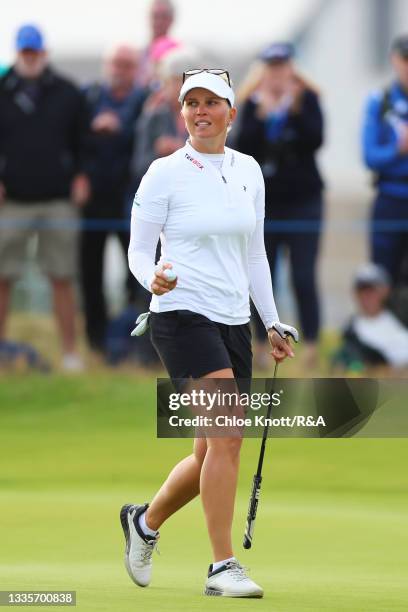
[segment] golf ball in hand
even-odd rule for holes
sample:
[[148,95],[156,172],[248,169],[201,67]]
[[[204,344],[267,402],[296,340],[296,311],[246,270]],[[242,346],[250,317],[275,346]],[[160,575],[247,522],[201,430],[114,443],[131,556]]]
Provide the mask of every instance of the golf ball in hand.
[[171,282],[175,280],[176,280],[177,276],[175,272],[171,269],[166,269],[162,271],[167,280]]

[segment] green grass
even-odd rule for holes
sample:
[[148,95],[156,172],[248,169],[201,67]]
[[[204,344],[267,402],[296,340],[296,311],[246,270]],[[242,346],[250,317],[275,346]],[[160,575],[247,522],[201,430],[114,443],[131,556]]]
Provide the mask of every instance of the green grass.
[[408,603],[407,439],[360,439],[328,440],[274,439],[269,442],[253,550],[243,551],[241,545],[251,480],[259,448],[259,440],[247,440],[244,444],[234,527],[237,556],[266,591],[262,601],[205,598],[201,595],[206,570],[211,558],[199,499],[171,518],[161,531],[160,556],[155,554],[154,581],[148,589],[140,589],[131,583],[123,566],[123,539],[118,519],[119,508],[124,502],[149,500],[173,464],[191,450],[191,440],[156,440],[155,435],[154,380],[108,372],[93,376],[66,377],[12,376],[0,380],[0,590],[77,590],[78,610],[118,611],[259,610],[283,612],[324,611],[374,612],[407,611]]

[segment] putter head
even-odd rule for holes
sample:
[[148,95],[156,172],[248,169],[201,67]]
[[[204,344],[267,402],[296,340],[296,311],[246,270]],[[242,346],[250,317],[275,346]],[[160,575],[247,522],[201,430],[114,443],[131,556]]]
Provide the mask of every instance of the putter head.
[[284,339],[288,337],[288,336],[292,337],[296,344],[299,340],[299,335],[298,331],[295,327],[285,324],[279,322],[275,322],[272,327],[275,331]]

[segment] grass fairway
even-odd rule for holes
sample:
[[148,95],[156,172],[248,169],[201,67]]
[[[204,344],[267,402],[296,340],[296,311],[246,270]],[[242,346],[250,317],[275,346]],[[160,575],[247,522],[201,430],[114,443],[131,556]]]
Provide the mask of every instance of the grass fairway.
[[154,410],[155,384],[153,379],[137,379],[128,374],[107,374],[72,378],[19,376],[0,379],[0,504],[0,590],[76,590],[79,611],[123,611],[260,610],[283,612],[323,611],[386,612],[408,610],[408,513],[407,473],[408,441],[395,439],[381,440],[357,439],[333,440],[272,439],[267,450],[264,479],[253,550],[243,551],[241,545],[250,486],[257,459],[260,440],[247,440],[244,445],[234,528],[237,556],[266,591],[261,601],[206,598],[201,595],[207,566],[211,559],[199,500],[195,501],[176,515],[161,529],[161,555],[154,555],[154,580],[148,589],[137,588],[129,579],[123,566],[123,539],[118,518],[120,506],[127,501],[148,501],[174,462],[190,451],[191,440],[156,440]]

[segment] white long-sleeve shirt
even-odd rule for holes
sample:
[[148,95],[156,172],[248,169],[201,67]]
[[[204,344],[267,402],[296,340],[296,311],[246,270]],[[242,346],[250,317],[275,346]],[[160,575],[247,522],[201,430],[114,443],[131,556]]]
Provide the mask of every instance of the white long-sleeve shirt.
[[264,180],[259,166],[253,158],[226,147],[222,165],[213,163],[209,156],[199,153],[187,142],[185,146],[171,155],[154,161],[143,178],[136,194],[132,210],[131,237],[129,248],[129,265],[132,272],[141,284],[150,291],[155,269],[155,254],[159,236],[161,241],[161,256],[158,264],[171,263],[178,277],[176,288],[163,296],[152,295],[150,310],[156,312],[184,309],[199,313],[214,321],[230,325],[247,323],[250,317],[249,294],[252,299],[267,329],[279,320],[273,296],[271,276],[264,245]]

